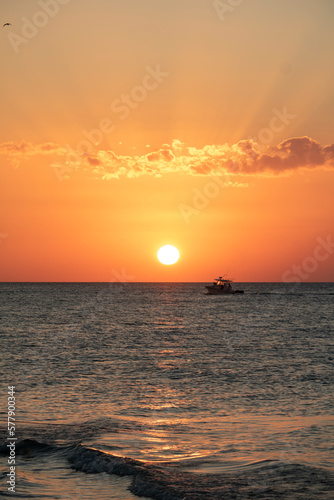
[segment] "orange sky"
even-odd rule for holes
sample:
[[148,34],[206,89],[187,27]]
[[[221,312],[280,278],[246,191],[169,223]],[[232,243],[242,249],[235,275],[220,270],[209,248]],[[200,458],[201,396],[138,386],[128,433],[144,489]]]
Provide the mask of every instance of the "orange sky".
[[[3,74],[0,84],[1,96],[0,152],[1,190],[0,247],[1,281],[210,281],[217,275],[227,273],[237,281],[334,281],[333,198],[334,34],[332,28],[334,5],[331,0],[245,0],[239,3],[198,0],[136,0],[81,2],[77,0],[23,1],[1,6],[1,21],[13,24],[1,30],[0,45]],[[182,256],[175,266],[162,266],[155,257],[160,245],[175,244]]]

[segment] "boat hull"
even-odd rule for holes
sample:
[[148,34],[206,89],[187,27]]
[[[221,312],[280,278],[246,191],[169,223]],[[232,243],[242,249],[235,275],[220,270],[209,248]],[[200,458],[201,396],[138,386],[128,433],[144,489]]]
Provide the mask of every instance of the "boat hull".
[[241,294],[245,292],[242,290],[223,290],[216,286],[206,286],[207,290],[207,293],[211,295],[222,295]]

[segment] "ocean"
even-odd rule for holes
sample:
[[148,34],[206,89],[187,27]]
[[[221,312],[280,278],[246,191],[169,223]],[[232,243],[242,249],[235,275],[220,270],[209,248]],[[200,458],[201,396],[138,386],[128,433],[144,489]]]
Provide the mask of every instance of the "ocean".
[[[84,499],[104,500],[157,499],[161,500],[260,499],[334,499],[333,374],[334,284],[280,283],[239,283],[234,286],[245,291],[243,295],[207,296],[203,283],[2,283],[0,287],[1,357],[0,496],[24,499]],[[8,431],[9,400],[11,412],[12,437]],[[8,491],[11,479],[15,485],[15,492]],[[10,455],[15,464],[10,477]]]

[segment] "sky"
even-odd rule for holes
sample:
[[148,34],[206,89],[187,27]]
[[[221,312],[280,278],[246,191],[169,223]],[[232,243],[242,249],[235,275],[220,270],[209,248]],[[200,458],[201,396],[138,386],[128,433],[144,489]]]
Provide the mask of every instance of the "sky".
[[[1,25],[11,23],[0,30],[1,77],[0,164],[1,185],[0,244],[0,281],[152,281],[211,282],[213,278],[226,274],[237,281],[334,281],[333,189],[334,185],[334,33],[333,29],[334,1],[326,0],[85,0],[0,0]],[[178,247],[181,256],[176,265],[165,266],[156,259],[158,249],[167,243]]]

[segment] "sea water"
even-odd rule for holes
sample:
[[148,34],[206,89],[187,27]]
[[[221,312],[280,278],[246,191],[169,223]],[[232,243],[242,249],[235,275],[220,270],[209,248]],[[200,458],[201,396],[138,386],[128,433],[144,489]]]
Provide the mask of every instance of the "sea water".
[[[334,284],[258,283],[236,284],[246,292],[242,295],[208,296],[202,283],[119,283],[17,284],[2,283],[0,287],[1,341],[1,370],[0,485],[2,495],[30,499],[106,499],[127,500],[139,498],[171,500],[192,499],[334,499],[333,390],[334,349],[333,344]],[[8,386],[15,386],[15,494],[8,492]]]

